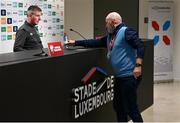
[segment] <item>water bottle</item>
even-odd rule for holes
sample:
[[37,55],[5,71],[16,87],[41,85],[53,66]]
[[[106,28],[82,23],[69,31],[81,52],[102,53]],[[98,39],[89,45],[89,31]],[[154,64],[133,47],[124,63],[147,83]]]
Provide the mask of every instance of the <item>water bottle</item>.
[[[64,32],[64,45],[66,41],[67,42],[68,41],[68,37],[66,32]],[[65,48],[68,49],[69,48],[68,45],[65,45]]]

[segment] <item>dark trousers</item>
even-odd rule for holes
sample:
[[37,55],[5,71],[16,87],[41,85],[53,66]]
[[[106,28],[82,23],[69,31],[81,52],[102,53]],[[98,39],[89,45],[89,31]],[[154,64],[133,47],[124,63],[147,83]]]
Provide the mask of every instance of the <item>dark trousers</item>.
[[131,76],[127,77],[117,78],[115,79],[114,92],[114,98],[113,103],[115,111],[116,111],[117,117],[118,122],[127,122],[128,120],[128,115],[132,120],[134,122],[143,122],[143,120],[138,108],[137,103],[137,88],[139,84],[140,80],[141,82],[141,77],[140,77],[137,79],[134,78],[134,76]]

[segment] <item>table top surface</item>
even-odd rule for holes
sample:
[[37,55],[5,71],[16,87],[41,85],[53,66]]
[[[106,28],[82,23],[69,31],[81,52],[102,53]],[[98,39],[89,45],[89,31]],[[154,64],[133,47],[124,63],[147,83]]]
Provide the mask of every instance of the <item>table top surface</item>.
[[[15,52],[10,53],[0,54],[0,66],[10,65],[13,64],[25,62],[37,60],[44,59],[53,58],[50,56],[36,56],[34,55],[38,54],[42,52],[42,50],[28,50],[27,51]],[[72,54],[85,52],[87,51],[94,50],[96,49],[88,48],[77,47],[79,48],[74,48],[64,49],[64,55],[62,56],[67,56]],[[49,52],[47,48],[46,48],[44,49],[43,50],[44,52],[48,54],[49,54]],[[59,57],[58,55],[57,57]]]

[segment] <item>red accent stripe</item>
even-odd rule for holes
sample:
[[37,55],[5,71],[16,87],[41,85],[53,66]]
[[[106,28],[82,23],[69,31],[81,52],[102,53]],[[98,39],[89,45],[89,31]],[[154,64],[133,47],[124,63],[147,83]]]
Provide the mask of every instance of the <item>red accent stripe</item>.
[[96,71],[96,67],[93,67],[88,73],[82,80],[84,84],[87,84],[87,82],[95,72]]
[[170,45],[170,40],[168,36],[166,35],[163,36],[163,41],[166,45]]
[[155,31],[159,31],[160,28],[159,27],[158,23],[156,21],[152,21],[152,27],[153,27]]

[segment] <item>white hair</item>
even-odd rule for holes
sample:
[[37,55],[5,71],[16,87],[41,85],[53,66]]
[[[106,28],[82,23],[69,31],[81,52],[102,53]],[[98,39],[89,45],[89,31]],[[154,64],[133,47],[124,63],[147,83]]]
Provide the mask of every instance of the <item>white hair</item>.
[[109,13],[106,17],[106,21],[111,20],[115,21],[117,23],[122,23],[122,18],[119,13],[115,12],[113,12]]

